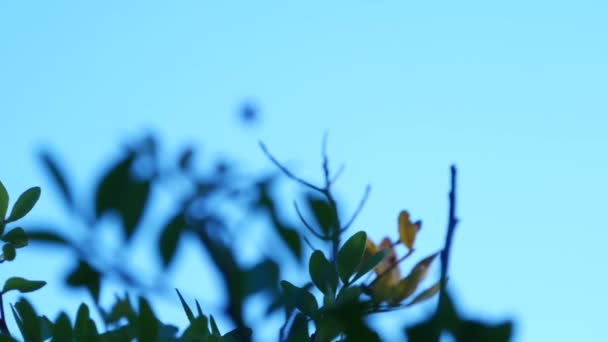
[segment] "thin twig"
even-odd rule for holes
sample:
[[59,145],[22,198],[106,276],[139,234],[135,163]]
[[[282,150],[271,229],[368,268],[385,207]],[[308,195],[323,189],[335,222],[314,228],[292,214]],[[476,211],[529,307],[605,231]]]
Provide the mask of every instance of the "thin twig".
[[345,166],[343,163],[338,170],[331,179],[330,181],[330,185],[334,184],[337,180],[340,175],[341,175],[345,168]]
[[0,321],[0,334],[1,334],[5,333],[10,335],[6,322],[6,318],[3,307],[3,294],[0,294],[0,312],[1,316]]
[[451,179],[451,185],[449,195],[449,214],[447,230],[445,244],[440,256],[441,262],[441,283],[438,306],[437,307],[437,312],[438,314],[444,304],[446,295],[445,291],[449,262],[450,251],[455,230],[458,223],[458,219],[456,216],[456,182],[457,170],[455,165],[452,165],[450,169]]
[[295,175],[288,169],[284,166],[273,156],[270,153],[266,147],[263,142],[258,142],[262,150],[271,161],[284,173],[290,178],[303,185],[316,191],[323,193],[323,189],[308,182],[300,178]]
[[343,232],[347,230],[352,224],[363,208],[363,207],[369,196],[370,191],[371,189],[370,185],[367,185],[365,191],[365,192],[357,208],[350,219],[341,230]]
[[328,134],[326,131],[323,136],[322,145],[322,150],[323,168],[325,183],[325,189],[328,190],[331,184],[331,180],[329,166],[329,162],[327,152],[327,144]]
[[327,240],[327,237],[324,236],[320,234],[316,231],[314,229],[305,219],[302,214],[296,202],[294,200],[294,206],[297,213],[301,221],[305,226],[313,235],[322,240]]

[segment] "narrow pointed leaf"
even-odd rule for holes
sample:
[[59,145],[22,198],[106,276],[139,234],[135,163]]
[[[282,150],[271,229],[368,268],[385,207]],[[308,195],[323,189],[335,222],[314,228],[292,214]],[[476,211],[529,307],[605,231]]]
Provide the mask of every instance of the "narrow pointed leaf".
[[356,233],[348,239],[339,251],[337,257],[337,263],[338,273],[344,284],[346,284],[351,276],[355,271],[357,267],[361,262],[365,251],[367,236],[365,232],[361,231]]
[[439,253],[435,253],[430,256],[423,259],[415,265],[407,277],[401,280],[397,285],[390,300],[392,304],[397,304],[410,296],[415,292],[418,286],[425,278],[428,273],[428,270],[432,262]]
[[217,336],[221,337],[221,334],[213,316],[211,315],[210,314],[210,319],[211,331],[213,336]]
[[426,300],[432,297],[439,292],[441,285],[441,281],[439,281],[435,283],[435,284],[419,293],[411,302],[407,304],[407,306],[411,306]]
[[177,293],[185,313],[190,323],[191,323],[191,325],[195,318],[193,313],[192,311],[177,288],[175,289]]
[[41,191],[39,187],[33,187],[23,192],[20,196],[15,203],[13,207],[10,215],[6,222],[12,222],[22,218],[32,209],[40,197]]
[[43,151],[40,156],[42,162],[60,191],[60,192],[69,210],[74,208],[74,199],[66,178],[58,165],[56,161],[48,151]]
[[16,290],[22,293],[25,293],[35,291],[41,288],[46,285],[46,281],[32,281],[19,277],[10,277],[5,283],[2,292],[2,294],[6,293],[12,290]]

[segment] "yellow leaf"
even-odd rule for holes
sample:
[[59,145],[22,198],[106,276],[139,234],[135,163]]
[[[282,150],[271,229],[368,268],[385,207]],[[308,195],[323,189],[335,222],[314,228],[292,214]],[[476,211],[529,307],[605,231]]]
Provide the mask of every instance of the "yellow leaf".
[[412,295],[416,290],[418,286],[427,276],[430,265],[438,253],[434,253],[434,254],[423,259],[415,265],[407,277],[403,279],[399,282],[395,288],[392,298],[390,300],[391,304],[397,304]]
[[408,212],[404,210],[400,212],[398,219],[398,226],[400,241],[410,250],[412,249],[416,238],[416,235],[419,230],[421,225],[421,221],[413,222],[413,224],[410,220],[410,216]]
[[441,285],[441,280],[439,280],[432,286],[426,289],[416,296],[411,302],[407,304],[407,306],[411,306],[433,297],[435,294],[439,292]]

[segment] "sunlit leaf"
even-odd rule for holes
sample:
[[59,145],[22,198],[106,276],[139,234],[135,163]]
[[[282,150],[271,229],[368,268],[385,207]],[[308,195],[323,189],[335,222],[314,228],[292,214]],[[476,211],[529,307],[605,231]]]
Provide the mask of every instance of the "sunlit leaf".
[[413,249],[417,233],[419,230],[422,222],[418,221],[413,223],[410,220],[410,214],[406,211],[401,211],[398,218],[398,228],[399,232],[400,240],[409,250]]
[[324,256],[323,252],[319,250],[315,250],[312,254],[309,261],[309,273],[312,280],[319,290],[325,294],[332,297],[334,296],[338,283],[338,276],[335,269]]
[[19,277],[12,277],[7,279],[4,285],[2,290],[2,294],[12,290],[16,290],[22,293],[32,292],[37,290],[41,288],[46,285],[46,281],[33,281],[29,280]]
[[41,192],[40,187],[32,187],[21,194],[15,203],[13,207],[10,215],[6,222],[12,222],[22,218],[32,209],[38,200],[40,196]]
[[418,286],[425,278],[428,273],[430,265],[435,258],[439,253],[435,253],[430,256],[423,259],[415,265],[407,277],[401,280],[397,285],[392,296],[391,301],[392,304],[396,304],[407,298],[413,294],[416,290]]
[[347,284],[349,279],[360,263],[363,257],[366,246],[367,236],[365,232],[361,231],[356,233],[347,240],[339,251],[337,257],[337,265],[338,273],[344,284]]
[[426,300],[432,297],[439,292],[439,291],[441,287],[441,281],[439,281],[435,283],[435,284],[419,293],[417,296],[412,299],[412,301],[407,304],[407,306],[411,306]]

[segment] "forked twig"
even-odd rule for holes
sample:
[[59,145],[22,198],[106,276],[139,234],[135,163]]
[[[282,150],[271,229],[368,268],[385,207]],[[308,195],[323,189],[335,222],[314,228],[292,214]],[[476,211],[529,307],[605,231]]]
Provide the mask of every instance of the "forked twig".
[[260,147],[268,158],[286,175],[290,178],[299,183],[307,187],[319,192],[324,193],[324,189],[314,185],[300,178],[295,175],[288,169],[279,162],[272,156],[263,142],[259,142]]
[[313,227],[306,221],[301,212],[296,202],[294,200],[294,206],[298,216],[301,221],[310,232],[315,236],[320,239],[325,240],[328,238],[315,231]]

